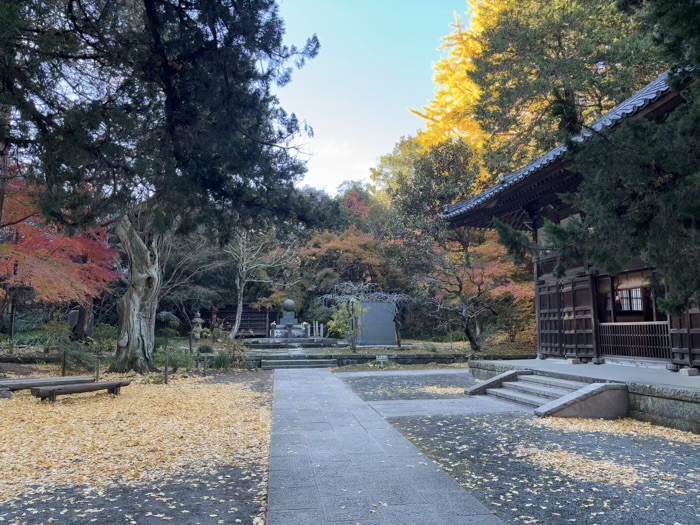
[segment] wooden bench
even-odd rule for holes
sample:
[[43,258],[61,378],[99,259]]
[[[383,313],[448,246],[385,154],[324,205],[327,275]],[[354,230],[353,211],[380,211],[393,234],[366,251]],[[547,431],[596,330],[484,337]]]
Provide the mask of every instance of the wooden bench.
[[45,378],[22,379],[10,380],[0,379],[0,389],[6,388],[11,391],[25,390],[37,387],[59,385],[69,385],[87,383],[94,383],[94,377],[88,376],[75,376],[71,377]]
[[42,400],[47,399],[51,401],[55,401],[57,396],[98,391],[103,390],[107,390],[109,394],[119,395],[121,388],[129,385],[132,381],[114,381],[112,382],[90,383],[82,384],[64,385],[44,386],[31,388],[31,394],[36,397]]

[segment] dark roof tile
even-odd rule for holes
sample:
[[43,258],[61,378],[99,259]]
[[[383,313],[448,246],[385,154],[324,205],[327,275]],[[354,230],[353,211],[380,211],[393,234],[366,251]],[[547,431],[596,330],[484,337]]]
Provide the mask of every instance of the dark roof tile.
[[[669,92],[669,71],[658,78],[624,101],[598,120],[589,128],[572,138],[577,142],[584,142],[597,133],[610,129],[621,121],[634,115]],[[443,220],[451,220],[463,215],[490,200],[507,189],[532,175],[566,154],[568,150],[567,145],[560,145],[523,168],[505,177],[502,182],[469,200],[445,207],[444,214],[440,216]]]

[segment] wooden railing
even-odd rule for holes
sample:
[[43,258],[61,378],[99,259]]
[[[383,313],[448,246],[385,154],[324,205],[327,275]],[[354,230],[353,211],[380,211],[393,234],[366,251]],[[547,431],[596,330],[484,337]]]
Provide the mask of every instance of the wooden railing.
[[671,347],[669,326],[667,321],[661,322],[645,322],[635,323],[631,322],[619,323],[599,323],[598,333],[600,353],[604,356],[611,356],[660,359],[671,359]]

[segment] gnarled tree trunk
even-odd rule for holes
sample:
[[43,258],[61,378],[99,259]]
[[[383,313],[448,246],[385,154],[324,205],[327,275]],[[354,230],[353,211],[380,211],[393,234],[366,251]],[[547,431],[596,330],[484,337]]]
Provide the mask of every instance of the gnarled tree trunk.
[[471,329],[469,321],[470,321],[469,313],[466,307],[462,307],[462,316],[464,323],[464,332],[470,344],[472,352],[477,353],[481,351],[481,347],[479,343],[478,338],[473,333]]
[[129,274],[128,289],[118,303],[119,327],[116,359],[109,371],[116,372],[126,372],[132,370],[143,374],[156,370],[154,354],[155,325],[159,294],[162,278],[158,255],[158,246],[161,236],[150,230],[149,224],[138,229],[129,217],[124,217],[117,224],[115,231],[128,257],[129,263]]

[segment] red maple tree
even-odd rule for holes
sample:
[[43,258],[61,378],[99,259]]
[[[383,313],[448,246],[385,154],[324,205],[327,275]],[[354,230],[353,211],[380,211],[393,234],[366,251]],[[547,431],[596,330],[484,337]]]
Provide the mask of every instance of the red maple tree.
[[6,184],[0,227],[0,313],[4,313],[8,305],[23,291],[32,290],[34,300],[45,303],[58,303],[72,301],[85,304],[98,295],[118,276],[115,270],[117,252],[108,245],[106,232],[100,227],[76,236],[69,236],[57,226],[47,223],[40,215],[32,197],[33,189],[23,180],[12,180]]

